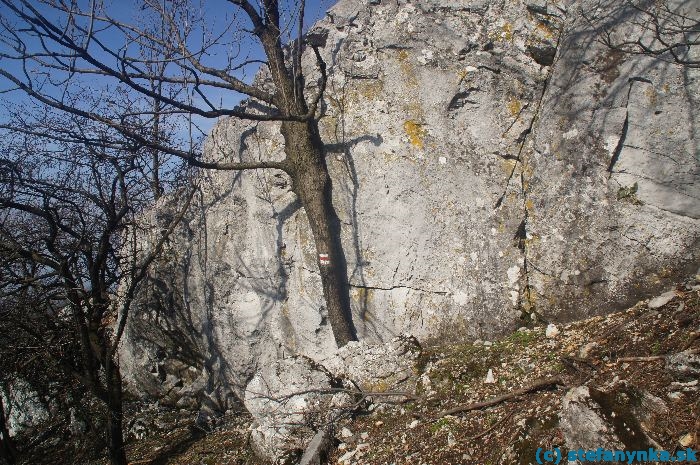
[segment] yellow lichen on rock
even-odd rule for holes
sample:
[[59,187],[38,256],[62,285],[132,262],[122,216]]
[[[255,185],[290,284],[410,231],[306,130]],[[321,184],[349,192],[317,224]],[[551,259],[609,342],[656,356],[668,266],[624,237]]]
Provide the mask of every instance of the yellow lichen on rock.
[[513,25],[507,22],[503,24],[502,29],[501,37],[505,40],[510,42],[513,38]]
[[649,86],[644,92],[645,96],[647,97],[648,101],[651,106],[656,106],[658,103],[658,95],[655,89],[651,86]]
[[500,164],[504,173],[509,176],[512,174],[516,164],[516,161],[512,159],[502,159],[501,161],[500,159]]
[[513,97],[512,96],[507,104],[507,107],[511,115],[511,116],[516,117],[518,116],[522,108],[522,104],[521,103],[517,98]]
[[410,143],[414,146],[421,149],[423,148],[423,140],[426,134],[426,131],[421,124],[417,123],[412,120],[407,120],[404,124],[404,129],[406,133],[409,138]]
[[546,39],[550,39],[554,38],[555,34],[553,30],[548,26],[544,23],[538,22],[538,23],[535,28],[538,34],[542,36]]
[[459,78],[458,83],[459,84],[463,82],[467,79],[474,76],[469,75],[473,73],[478,70],[476,69],[478,68],[471,66],[469,66],[465,68],[460,70],[456,73],[458,78]]
[[384,89],[384,82],[380,80],[375,80],[373,81],[368,81],[358,88],[358,93],[365,101],[374,100],[378,99],[381,95]]
[[403,49],[398,52],[398,58],[400,69],[404,77],[406,85],[413,88],[418,87],[419,83],[414,69],[409,58],[409,53]]

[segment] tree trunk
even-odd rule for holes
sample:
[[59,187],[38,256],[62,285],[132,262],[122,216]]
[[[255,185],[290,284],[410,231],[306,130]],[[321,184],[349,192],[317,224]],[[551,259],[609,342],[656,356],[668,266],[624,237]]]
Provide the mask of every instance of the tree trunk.
[[108,454],[111,465],[127,465],[122,428],[123,415],[122,388],[121,375],[118,366],[113,364],[107,375],[107,394],[108,398],[107,407],[108,413],[107,426]]
[[10,465],[16,464],[16,453],[13,442],[9,435],[9,431],[7,427],[4,405],[0,396],[0,434],[2,434],[2,438],[0,438],[0,458],[5,460]]
[[346,263],[340,236],[340,223],[332,203],[332,191],[331,180],[328,172],[322,143],[319,135],[316,121],[312,120],[304,122],[287,121],[282,123],[282,133],[285,139],[285,150],[290,167],[294,190],[306,212],[314,239],[317,253],[317,264],[322,282],[328,317],[336,343],[340,348],[351,341],[357,340],[351,314]]

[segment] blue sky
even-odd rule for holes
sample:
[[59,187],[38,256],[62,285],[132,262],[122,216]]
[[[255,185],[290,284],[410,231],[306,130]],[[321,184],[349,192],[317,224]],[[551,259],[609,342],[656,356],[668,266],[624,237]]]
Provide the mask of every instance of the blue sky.
[[[262,53],[258,44],[241,34],[241,39],[235,33],[248,24],[236,15],[237,8],[224,0],[192,0],[190,6],[195,15],[202,15],[205,26],[212,34],[219,30],[227,34],[223,37],[231,39],[229,45],[213,48],[206,58],[208,66],[223,67],[226,62],[227,56],[236,55],[238,60],[262,58]],[[107,13],[114,18],[133,24],[144,24],[148,22],[148,13],[137,7],[141,2],[137,0],[107,0]],[[305,30],[326,13],[336,0],[307,0],[305,8]],[[207,99],[228,108],[235,106],[242,97],[230,91],[213,89],[207,90]],[[74,82],[93,89],[93,95],[98,95],[98,90],[114,84],[107,79],[90,76],[89,78],[73,77]],[[116,30],[107,30],[98,35],[108,46],[118,48],[125,43],[124,37]],[[283,22],[293,19],[298,9],[298,0],[282,0],[281,5]],[[24,74],[20,62],[0,57],[0,68],[20,76]],[[1,93],[0,99],[8,103],[24,105],[26,97],[19,91]],[[254,65],[243,70],[235,76],[248,82],[252,80],[258,65]],[[11,15],[8,7],[0,4],[0,15],[4,20],[21,27]],[[61,85],[45,85],[46,91],[56,95],[62,91]],[[11,83],[0,76],[0,90],[4,91],[11,88]],[[213,124],[214,120],[204,121],[198,121],[206,133]],[[39,68],[29,66],[29,75],[38,81],[36,72]],[[52,20],[56,15],[47,10],[42,10]],[[51,72],[50,79],[60,79],[60,74]],[[283,39],[286,32],[293,35],[297,30],[283,30]],[[77,0],[80,5],[89,5],[88,0]],[[197,37],[194,33],[192,46],[196,47]],[[6,44],[0,44],[2,51],[8,50]],[[32,5],[39,7],[40,2],[31,1]],[[0,119],[5,116],[0,108]],[[104,59],[106,63],[109,57],[105,54]]]

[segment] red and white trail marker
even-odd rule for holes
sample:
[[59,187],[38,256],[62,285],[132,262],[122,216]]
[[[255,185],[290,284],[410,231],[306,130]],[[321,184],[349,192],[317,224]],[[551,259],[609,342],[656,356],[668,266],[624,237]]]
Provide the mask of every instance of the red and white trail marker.
[[331,265],[330,264],[330,259],[328,254],[319,254],[319,264],[323,266]]

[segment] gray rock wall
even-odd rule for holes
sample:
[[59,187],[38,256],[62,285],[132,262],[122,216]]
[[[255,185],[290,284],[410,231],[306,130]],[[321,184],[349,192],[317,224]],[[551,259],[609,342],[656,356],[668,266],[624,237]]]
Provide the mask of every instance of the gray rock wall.
[[[677,274],[698,266],[700,195],[697,101],[699,72],[658,59],[621,54],[599,44],[594,25],[582,18],[581,11],[611,13],[605,20],[625,35],[640,34],[626,10],[592,1],[570,2],[472,0],[459,2],[366,2],[342,0],[313,29],[328,37],[322,53],[330,69],[320,125],[333,180],[335,205],[342,222],[355,325],[361,338],[370,342],[388,341],[400,333],[411,333],[420,339],[490,337],[536,318],[557,322],[612,311],[667,284]],[[321,360],[336,348],[326,318],[311,232],[284,173],[263,170],[243,173],[206,172],[198,203],[155,272],[158,282],[130,323],[122,352],[122,367],[131,385],[146,393],[167,392],[174,404],[201,391],[224,407],[228,394],[239,396],[257,368],[293,353]],[[275,124],[221,120],[206,144],[210,159],[281,159],[283,142]],[[311,53],[303,59],[308,73],[316,73]]]

